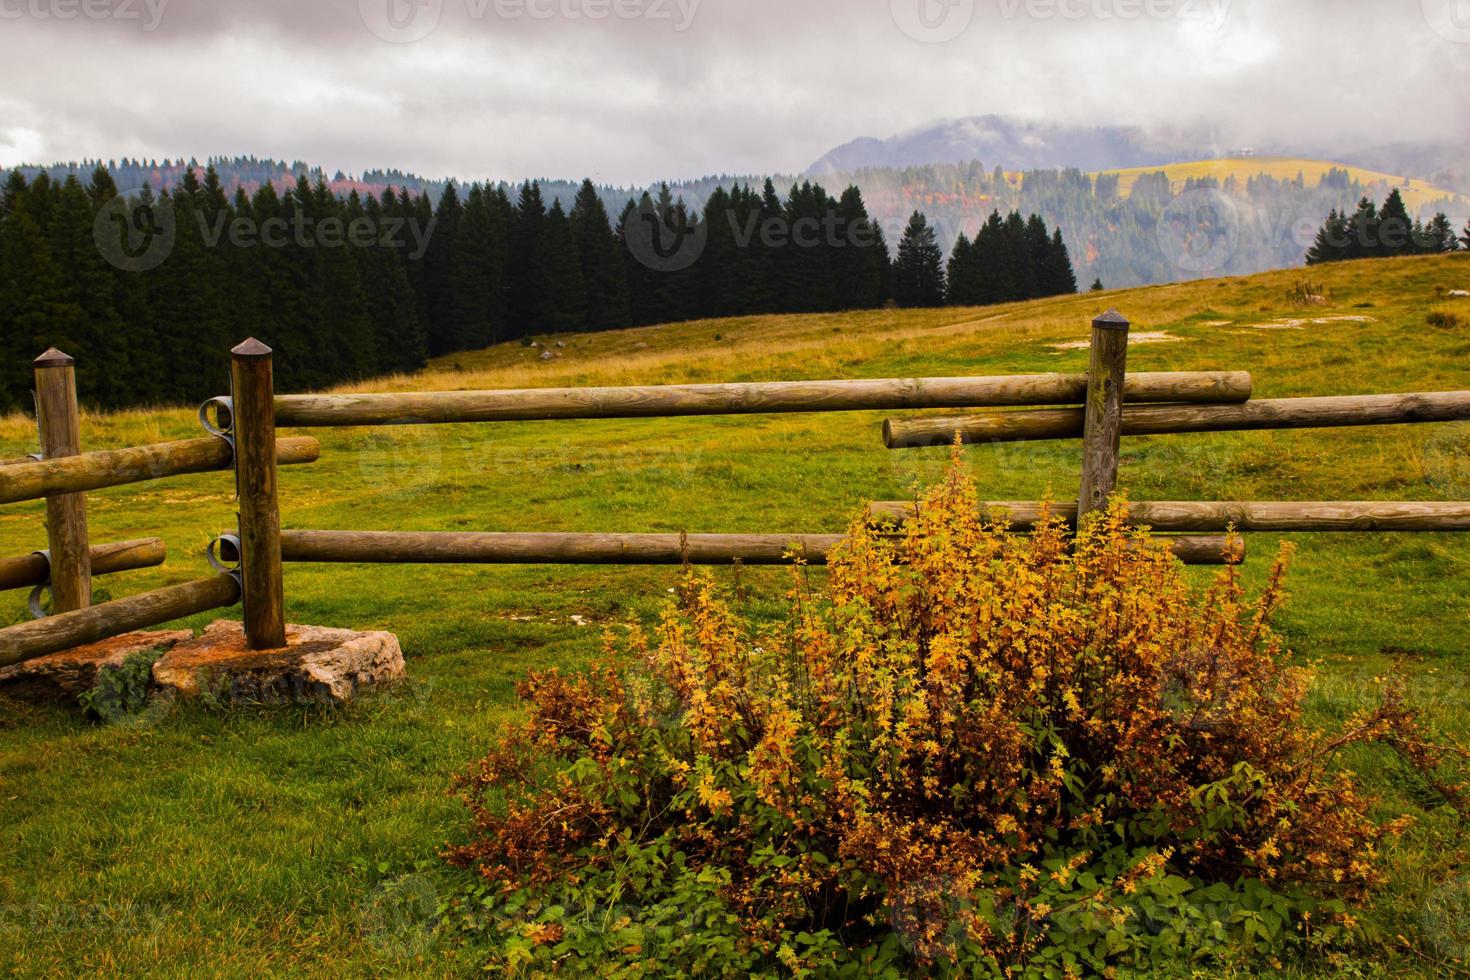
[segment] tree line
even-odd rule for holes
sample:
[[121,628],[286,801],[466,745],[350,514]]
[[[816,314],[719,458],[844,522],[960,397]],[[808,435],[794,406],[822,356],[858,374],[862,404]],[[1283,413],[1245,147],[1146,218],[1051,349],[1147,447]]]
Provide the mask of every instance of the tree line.
[[946,267],[931,228],[916,212],[892,262],[884,233],[854,185],[834,199],[820,185],[801,181],[782,199],[772,182],[716,187],[696,210],[665,185],[628,202],[613,222],[595,185],[584,180],[567,210],[557,198],[548,203],[539,183],[446,185],[436,206],[425,193],[336,194],[322,178],[227,194],[215,169],[188,170],[171,190],[122,198],[107,168],[98,166],[85,186],[73,173],[60,180],[11,172],[0,191],[0,410],[30,409],[31,358],[53,344],[79,358],[78,391],[85,404],[101,407],[200,401],[223,391],[229,346],[250,334],[274,347],[281,390],[307,390],[359,378],[418,370],[431,358],[542,333],[599,330],[708,317],[873,309],[893,300],[904,306],[992,303],[1076,290],[1065,244],[1040,218],[993,214],[972,242],[963,238]]
[[1429,222],[1411,218],[1398,190],[1393,190],[1380,209],[1367,197],[1362,198],[1353,213],[1332,209],[1306,256],[1308,265],[1353,259],[1453,252],[1463,246],[1470,249],[1470,222],[1458,239],[1448,217],[1442,212],[1436,213]]

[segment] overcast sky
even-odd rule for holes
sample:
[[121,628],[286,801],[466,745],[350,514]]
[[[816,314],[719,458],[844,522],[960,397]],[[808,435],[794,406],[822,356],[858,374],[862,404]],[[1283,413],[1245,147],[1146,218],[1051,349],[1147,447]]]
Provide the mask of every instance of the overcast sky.
[[0,164],[121,156],[177,157],[244,154],[303,160],[352,173],[378,166],[460,178],[582,177],[625,184],[708,174],[800,170],[835,145],[860,135],[885,136],[940,118],[999,112],[1069,122],[1164,124],[1220,122],[1236,144],[1349,132],[1353,143],[1462,137],[1470,127],[1470,0],[256,0],[0,0]]

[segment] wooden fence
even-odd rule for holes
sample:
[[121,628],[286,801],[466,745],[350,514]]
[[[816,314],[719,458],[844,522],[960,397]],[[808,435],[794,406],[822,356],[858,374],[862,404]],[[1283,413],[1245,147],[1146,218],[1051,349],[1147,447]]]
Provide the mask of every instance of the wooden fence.
[[[53,348],[35,361],[40,454],[0,465],[0,503],[46,499],[48,551],[0,560],[0,589],[31,588],[36,621],[0,629],[0,667],[243,601],[246,637],[253,650],[281,647],[285,637],[283,566],[288,563],[519,564],[782,564],[798,558],[819,565],[843,542],[840,535],[783,534],[435,533],[281,530],[276,467],[317,461],[321,448],[314,438],[277,438],[276,427],[291,428],[893,410],[972,409],[963,417],[888,420],[882,438],[891,450],[1019,440],[1082,438],[1083,463],[1077,503],[1052,508],[1072,524],[1106,505],[1117,484],[1121,436],[1131,435],[1470,420],[1470,392],[1253,400],[1252,377],[1242,372],[1127,373],[1129,322],[1111,309],[1094,321],[1088,374],[342,395],[275,395],[270,348],[251,339],[232,350],[231,393],[200,408],[203,438],[103,452],[81,452],[73,361]],[[93,607],[91,578],[161,564],[165,546],[155,539],[91,546],[87,533],[85,492],[184,474],[232,469],[239,501],[239,530],[210,544],[209,557],[218,575]],[[1164,535],[1180,560],[1197,565],[1243,561],[1245,550],[1231,531],[1470,531],[1470,502],[1136,502],[1130,517]],[[1028,532],[1040,518],[1040,502],[983,503],[985,514]],[[874,519],[901,524],[915,512],[912,502],[873,502]],[[51,594],[53,613],[40,616],[42,592]]]

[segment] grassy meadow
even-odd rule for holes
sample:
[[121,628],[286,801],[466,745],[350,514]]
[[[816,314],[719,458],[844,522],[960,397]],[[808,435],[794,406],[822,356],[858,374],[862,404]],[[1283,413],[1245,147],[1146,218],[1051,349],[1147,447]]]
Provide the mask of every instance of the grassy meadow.
[[[393,630],[406,651],[410,681],[339,711],[307,707],[169,710],[129,725],[99,726],[66,709],[0,701],[0,974],[33,976],[75,971],[217,976],[277,974],[454,975],[479,972],[491,953],[474,940],[428,930],[418,912],[465,888],[468,876],[441,865],[439,850],[466,834],[467,817],[450,784],[516,712],[513,685],[532,667],[576,668],[599,656],[602,627],[655,616],[675,579],[676,569],[288,566],[287,617],[297,623]],[[1368,262],[982,308],[728,319],[541,340],[543,348],[509,345],[443,359],[418,377],[382,379],[354,390],[435,389],[1084,371],[1087,351],[1054,347],[1086,338],[1090,317],[1114,305],[1134,322],[1133,370],[1250,369],[1260,397],[1470,389],[1470,301],[1444,298],[1470,286],[1470,257],[1454,256]],[[946,450],[891,453],[881,446],[879,413],[313,431],[324,447],[320,463],[281,470],[282,521],[289,528],[400,530],[568,530],[815,533],[840,531],[867,500],[903,498],[944,472]],[[1298,658],[1322,664],[1310,710],[1321,721],[1339,720],[1367,701],[1396,662],[1435,721],[1470,741],[1470,541],[1451,535],[1302,535],[1281,624]],[[1135,499],[1468,499],[1470,423],[1366,429],[1151,437],[1125,440],[1121,482]],[[1454,820],[1388,757],[1367,750],[1345,759],[1383,799],[1384,816],[1413,812],[1421,820],[1388,856],[1393,880],[1372,909],[1380,941],[1341,963],[1284,966],[1286,975],[1445,975],[1465,949],[1470,860]],[[231,480],[222,472],[90,494],[88,510],[95,542],[158,534],[171,551],[165,567],[99,579],[98,588],[119,596],[206,575],[203,546],[232,520]],[[964,455],[986,496],[1003,500],[1075,495],[1081,453],[1072,443],[969,448]],[[101,449],[199,434],[192,407],[85,417],[83,446]],[[754,616],[774,614],[789,571],[718,571]],[[45,547],[40,503],[0,509],[0,555]],[[34,451],[33,421],[0,418],[0,459]],[[1251,535],[1248,578],[1262,579],[1278,542]],[[1328,305],[1297,308],[1289,293],[1306,276],[1326,287]],[[24,594],[0,594],[0,623],[22,618]]]

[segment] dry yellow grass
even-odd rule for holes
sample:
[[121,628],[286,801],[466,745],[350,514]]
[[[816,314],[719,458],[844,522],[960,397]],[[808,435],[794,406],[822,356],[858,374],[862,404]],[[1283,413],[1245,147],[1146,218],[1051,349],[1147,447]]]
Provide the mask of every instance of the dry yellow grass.
[[1461,208],[1470,206],[1470,202],[1464,196],[1421,179],[1392,175],[1331,162],[1289,157],[1244,157],[1216,159],[1172,164],[1162,167],[1146,167],[1104,172],[1120,175],[1120,192],[1126,195],[1140,175],[1164,170],[1177,192],[1189,178],[1216,177],[1222,182],[1233,176],[1243,183],[1250,177],[1264,174],[1283,180],[1295,179],[1301,173],[1310,185],[1314,184],[1332,168],[1346,169],[1353,179],[1374,187],[1374,192],[1380,199],[1395,187],[1400,190],[1411,213],[1443,199],[1449,199]]

